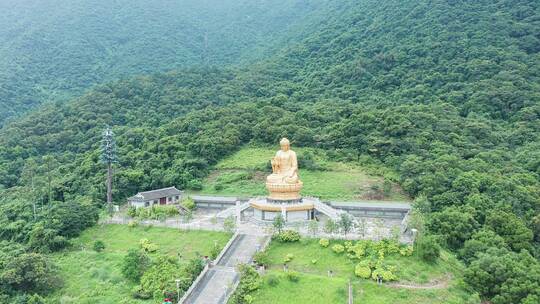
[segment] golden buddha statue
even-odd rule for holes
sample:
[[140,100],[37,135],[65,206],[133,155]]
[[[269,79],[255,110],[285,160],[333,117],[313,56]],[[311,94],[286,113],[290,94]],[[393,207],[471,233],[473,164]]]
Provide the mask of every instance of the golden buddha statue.
[[288,139],[284,138],[280,142],[281,150],[279,150],[271,161],[273,173],[267,177],[266,187],[270,193],[269,198],[275,200],[298,200],[301,198],[299,193],[303,185],[298,176],[298,165],[296,153],[290,149],[290,143]]

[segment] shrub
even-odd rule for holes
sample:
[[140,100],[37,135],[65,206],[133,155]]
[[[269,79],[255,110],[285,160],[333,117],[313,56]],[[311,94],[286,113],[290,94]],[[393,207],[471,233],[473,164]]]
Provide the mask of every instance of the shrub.
[[299,232],[292,230],[284,230],[279,233],[278,233],[277,237],[278,241],[285,243],[286,242],[296,242],[300,240],[300,236]]
[[434,236],[427,236],[421,238],[417,240],[417,251],[419,255],[424,261],[431,262],[435,262],[439,258],[441,249],[439,244]]
[[141,239],[140,242],[139,241],[141,247],[145,252],[152,253],[157,251],[159,247],[157,244],[152,243],[147,239]]
[[257,264],[262,265],[268,266],[270,262],[268,255],[266,251],[258,251],[254,256],[254,260]]
[[411,256],[413,252],[413,246],[409,246],[411,245],[404,247],[399,250],[400,255],[403,256]]
[[267,279],[268,285],[274,287],[278,285],[279,283],[279,277],[276,276],[276,275],[270,274],[272,275],[269,275]]
[[196,205],[194,201],[191,197],[188,197],[183,200],[182,201],[182,206],[187,209],[190,210],[194,210],[196,207]]
[[99,252],[103,251],[105,249],[105,245],[103,241],[99,240],[98,240],[96,241],[95,241],[93,245],[93,249],[94,251]]
[[286,274],[288,280],[292,282],[298,282],[300,278],[299,273],[295,271],[288,271]]
[[371,278],[371,269],[369,265],[369,261],[365,260],[357,264],[355,268],[355,275],[362,278],[367,279]]
[[311,262],[313,264],[315,264],[319,261],[316,259],[312,259]]
[[343,245],[339,244],[336,244],[332,246],[332,249],[334,252],[339,254],[344,252],[345,248]]
[[379,276],[381,277],[383,281],[390,281],[397,280],[397,277],[391,270],[382,268],[376,268],[372,273],[372,279],[376,281]]
[[138,226],[139,225],[138,221],[131,221],[128,223],[128,227],[130,228],[134,228]]
[[325,247],[325,248],[329,246],[329,240],[325,238],[323,238],[319,240],[319,244],[323,247]]
[[140,281],[140,279],[146,270],[150,267],[151,263],[150,258],[142,251],[134,249],[131,249],[123,259],[121,271],[124,277],[136,283]]
[[127,210],[127,215],[131,217],[135,217],[137,213],[137,208],[133,206],[130,206]]
[[286,255],[284,259],[284,262],[287,263],[291,261],[293,258],[294,260],[294,255],[290,253]]

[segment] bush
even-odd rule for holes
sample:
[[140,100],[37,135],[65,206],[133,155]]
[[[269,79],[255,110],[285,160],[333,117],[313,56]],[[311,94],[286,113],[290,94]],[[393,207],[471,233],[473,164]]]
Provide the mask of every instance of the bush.
[[294,255],[290,253],[286,255],[284,259],[284,262],[287,263],[293,260],[294,259]]
[[276,276],[276,275],[270,274],[272,275],[269,275],[267,279],[268,285],[274,287],[278,285],[279,283],[279,277]]
[[268,266],[270,262],[268,255],[266,251],[258,251],[254,256],[254,260],[257,264],[261,265]]
[[319,244],[323,247],[325,247],[325,248],[329,246],[329,242],[330,243],[328,239],[323,238],[319,240]]
[[400,255],[403,256],[411,256],[413,253],[413,246],[409,246],[411,245],[404,247],[399,250]]
[[140,246],[145,252],[152,253],[157,251],[159,247],[157,244],[152,243],[147,239],[141,239],[139,243],[140,243]]
[[372,279],[376,281],[379,276],[381,277],[383,281],[392,281],[397,280],[397,277],[391,270],[382,268],[376,268],[372,273]]
[[138,283],[140,279],[144,273],[151,265],[150,259],[144,252],[139,250],[131,249],[123,259],[121,271],[125,278],[129,279],[133,282]]
[[129,229],[130,228],[134,228],[138,226],[139,224],[139,222],[135,220],[134,221],[130,221],[128,224]]
[[288,280],[292,282],[298,282],[300,278],[300,276],[298,272],[294,271],[288,271],[286,274]]
[[194,201],[191,197],[188,197],[183,200],[182,201],[182,206],[188,210],[192,210],[193,211],[196,207],[196,205]]
[[369,261],[365,260],[357,264],[355,268],[355,275],[362,278],[367,279],[371,278],[371,269],[369,265]]
[[96,241],[95,241],[93,245],[93,249],[94,251],[99,252],[103,251],[105,249],[105,245],[103,241],[99,240],[98,240]]
[[295,242],[299,241],[301,237],[300,236],[299,232],[292,230],[283,230],[282,232],[278,233],[277,238],[277,240],[284,243],[287,242]]
[[416,247],[417,245],[417,251],[420,257],[425,261],[433,263],[439,258],[441,248],[434,236],[427,236],[421,238],[417,240]]
[[336,244],[332,246],[332,249],[334,252],[339,254],[344,252],[345,248],[343,245],[339,244]]
[[127,210],[127,215],[131,217],[135,217],[137,213],[137,208],[133,206],[130,206]]

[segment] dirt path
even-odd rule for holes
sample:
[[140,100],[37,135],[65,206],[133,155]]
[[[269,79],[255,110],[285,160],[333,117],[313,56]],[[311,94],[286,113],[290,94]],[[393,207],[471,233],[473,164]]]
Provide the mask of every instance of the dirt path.
[[410,283],[391,283],[385,284],[388,286],[394,288],[420,289],[440,289],[447,288],[451,279],[451,276],[447,276],[437,279],[435,279],[427,283],[422,284],[409,282]]

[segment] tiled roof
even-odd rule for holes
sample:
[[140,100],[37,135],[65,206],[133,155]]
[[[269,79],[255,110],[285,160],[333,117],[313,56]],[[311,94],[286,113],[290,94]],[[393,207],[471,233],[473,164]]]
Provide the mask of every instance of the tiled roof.
[[142,192],[140,192],[136,195],[129,198],[127,199],[129,200],[133,200],[138,199],[138,196],[142,196],[142,197],[144,201],[158,199],[163,197],[167,197],[179,195],[183,192],[174,187],[167,187],[169,188],[165,188],[148,191]]

